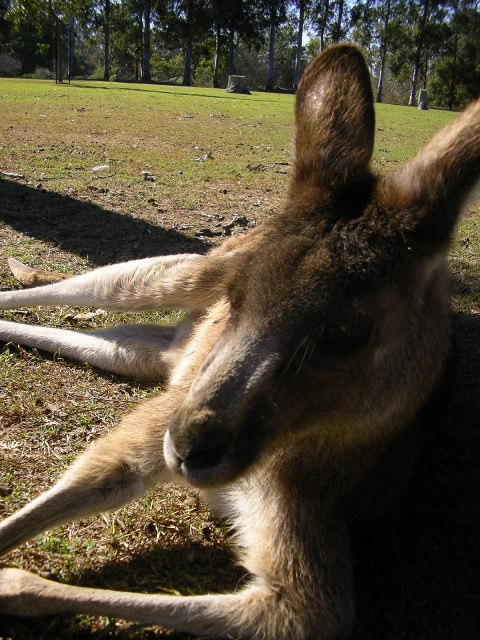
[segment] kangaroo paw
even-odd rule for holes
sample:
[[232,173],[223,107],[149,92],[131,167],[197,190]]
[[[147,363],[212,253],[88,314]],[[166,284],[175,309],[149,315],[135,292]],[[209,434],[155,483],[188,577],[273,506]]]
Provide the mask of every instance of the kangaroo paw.
[[22,263],[14,258],[8,258],[7,261],[10,269],[17,280],[25,286],[36,286],[54,283],[71,277],[70,275],[56,272],[51,272],[31,267]]

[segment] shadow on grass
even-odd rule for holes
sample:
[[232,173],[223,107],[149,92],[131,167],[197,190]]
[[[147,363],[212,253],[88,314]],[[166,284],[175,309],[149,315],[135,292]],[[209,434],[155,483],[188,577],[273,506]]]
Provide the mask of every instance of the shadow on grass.
[[150,224],[144,220],[103,208],[97,205],[53,192],[47,192],[10,181],[0,179],[0,219],[14,229],[36,239],[52,243],[67,251],[88,259],[95,265],[100,265],[137,258],[187,252],[205,253],[210,247],[202,241],[185,235]]
[[275,100],[267,100],[243,94],[239,94],[217,95],[208,95],[201,93],[183,91],[168,91],[160,89],[158,84],[152,85],[156,88],[147,88],[135,86],[115,86],[114,84],[106,86],[91,84],[87,82],[81,83],[75,83],[74,85],[65,85],[70,88],[92,89],[110,91],[130,91],[159,94],[166,94],[175,97],[193,97],[217,100],[217,99],[236,100],[247,100],[257,102],[275,102]]
[[[183,594],[232,592],[240,588],[246,578],[245,570],[234,566],[232,553],[226,547],[207,547],[200,544],[191,544],[185,547],[158,548],[152,551],[141,553],[128,560],[108,563],[99,571],[86,571],[76,576],[71,580],[71,584],[90,587],[171,595],[177,591]],[[114,620],[93,632],[85,629],[80,618],[69,616],[57,616],[48,618],[32,620],[5,618],[4,625],[0,620],[0,636],[17,640],[57,640],[63,638],[78,640],[85,638],[95,638],[99,640],[115,637],[124,640],[148,640],[152,638],[167,636],[160,629],[131,623],[119,626]],[[187,638],[187,634],[170,632],[167,637],[171,640]]]
[[110,561],[99,571],[85,571],[74,579],[75,585],[123,590],[161,593],[165,594],[180,593],[185,594],[224,593],[238,590],[243,583],[246,576],[245,570],[235,565],[233,554],[229,547],[207,546],[193,542],[183,546],[163,548],[159,546],[154,549],[138,554],[131,559],[122,562]]

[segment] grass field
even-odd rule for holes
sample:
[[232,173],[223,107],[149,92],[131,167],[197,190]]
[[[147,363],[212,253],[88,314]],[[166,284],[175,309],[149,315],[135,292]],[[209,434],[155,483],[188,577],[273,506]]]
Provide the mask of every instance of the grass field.
[[[78,82],[56,86],[50,82],[0,79],[0,288],[18,287],[6,268],[6,257],[12,256],[32,265],[76,273],[105,263],[159,254],[206,250],[229,234],[239,234],[279,211],[291,170],[293,96],[257,93],[237,97],[217,90]],[[451,248],[455,318],[458,336],[458,378],[450,409],[406,496],[388,518],[355,538],[358,601],[356,640],[477,640],[480,636],[480,497],[480,238],[480,209],[477,202],[468,207]],[[5,565],[18,566],[73,584],[167,593],[197,593],[235,589],[245,580],[245,572],[234,565],[225,531],[200,504],[196,495],[169,485],[122,510],[48,532],[2,559]],[[111,376],[81,365],[12,345],[0,345],[0,516],[6,516],[50,484],[88,443],[114,424],[119,414],[159,389]],[[381,104],[377,110],[377,138],[373,163],[379,172],[391,171],[411,157],[433,133],[456,117],[446,111],[421,111]],[[67,638],[180,638],[184,636],[111,619],[76,616],[32,620],[0,619],[0,639],[29,640]],[[84,319],[75,318],[80,309],[26,309],[1,314],[6,319],[84,329],[126,320],[107,313]]]

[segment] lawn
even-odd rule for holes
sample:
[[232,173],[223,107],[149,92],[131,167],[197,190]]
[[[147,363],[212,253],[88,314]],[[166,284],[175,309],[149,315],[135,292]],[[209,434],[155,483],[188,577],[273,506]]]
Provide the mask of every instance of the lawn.
[[[84,82],[56,86],[50,82],[0,79],[0,288],[19,286],[6,269],[8,255],[35,266],[74,273],[111,262],[158,254],[206,250],[229,234],[238,234],[275,214],[281,207],[291,169],[293,96],[259,93],[248,96],[233,96],[218,90]],[[355,537],[358,619],[354,640],[476,640],[480,635],[478,618],[480,559],[480,448],[479,444],[480,392],[480,207],[475,202],[468,206],[452,245],[453,301],[458,338],[458,377],[450,409],[407,494],[388,518]],[[196,495],[169,485],[124,509],[49,532],[8,555],[3,562],[76,584],[165,593],[196,593],[236,589],[246,576],[233,562],[226,532],[201,505]],[[127,408],[159,390],[25,348],[8,345],[0,348],[0,516],[9,514],[51,483],[90,441],[109,428]],[[377,137],[373,163],[378,172],[391,171],[413,156],[433,133],[456,117],[445,111],[422,111],[381,104],[377,109]],[[69,638],[179,638],[183,636],[112,619],[78,616],[29,621],[0,619],[0,639],[23,640]],[[126,320],[109,313],[76,319],[79,309],[61,308],[1,312],[6,319],[84,329]]]

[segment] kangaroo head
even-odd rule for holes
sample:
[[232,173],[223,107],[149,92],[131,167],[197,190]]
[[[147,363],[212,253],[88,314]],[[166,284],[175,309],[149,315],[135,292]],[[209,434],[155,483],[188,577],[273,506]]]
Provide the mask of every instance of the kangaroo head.
[[296,153],[294,173],[284,212],[264,226],[254,248],[230,256],[224,284],[225,299],[218,303],[207,329],[212,333],[204,358],[173,418],[164,444],[167,464],[197,486],[218,485],[235,479],[257,460],[282,448],[295,451],[308,465],[309,453],[325,447],[362,444],[391,436],[412,422],[440,378],[450,351],[449,305],[444,256],[460,207],[480,172],[480,106],[471,107],[457,122],[436,136],[415,159],[395,174],[376,179],[369,169],[374,134],[374,112],[369,74],[362,56],[353,46],[341,45],[322,53],[305,72],[298,91],[296,106]]

